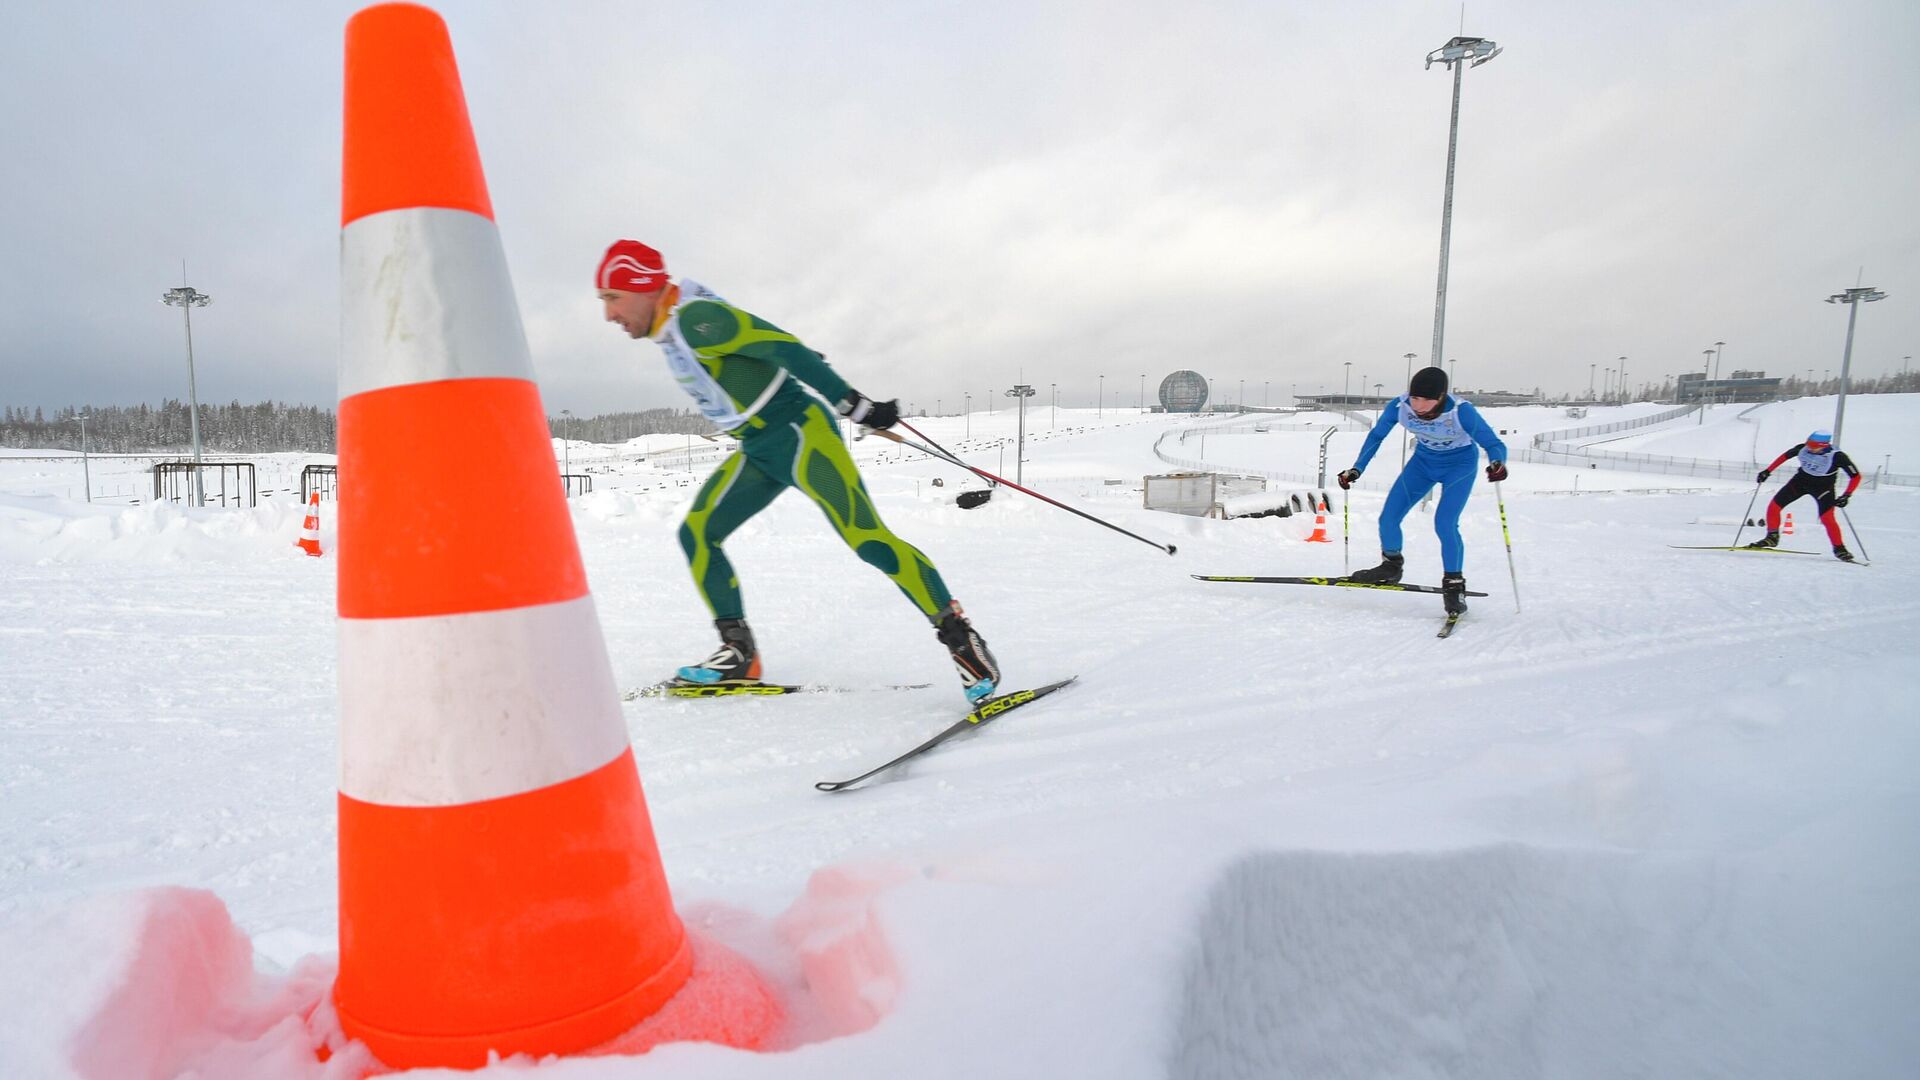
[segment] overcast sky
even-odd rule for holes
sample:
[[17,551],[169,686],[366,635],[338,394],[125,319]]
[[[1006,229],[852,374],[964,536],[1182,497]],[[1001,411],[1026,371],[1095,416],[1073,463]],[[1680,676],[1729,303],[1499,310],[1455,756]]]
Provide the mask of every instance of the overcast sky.
[[[601,323],[590,276],[607,242],[628,235],[659,246],[671,267],[798,335],[866,393],[949,410],[1024,379],[1090,405],[1103,372],[1110,402],[1130,402],[1180,366],[1212,376],[1219,399],[1339,387],[1345,369],[1398,389],[1408,353],[1431,347],[1450,78],[1422,58],[1459,30],[1458,3],[1111,2],[443,3],[548,411],[686,406],[654,348]],[[1462,386],[1577,390],[1624,354],[1632,383],[1689,369],[1719,339],[1727,367],[1816,375],[1839,366],[1846,312],[1821,300],[1864,277],[1891,297],[1861,310],[1855,371],[1891,371],[1920,349],[1920,10],[1912,1],[1615,3],[1483,0],[1468,7],[1466,29],[1506,51],[1465,76],[1446,343]],[[201,400],[336,400],[341,41],[352,3],[16,4],[0,44],[0,404],[151,403],[187,391],[180,313],[157,300],[182,275],[216,299],[193,323]]]

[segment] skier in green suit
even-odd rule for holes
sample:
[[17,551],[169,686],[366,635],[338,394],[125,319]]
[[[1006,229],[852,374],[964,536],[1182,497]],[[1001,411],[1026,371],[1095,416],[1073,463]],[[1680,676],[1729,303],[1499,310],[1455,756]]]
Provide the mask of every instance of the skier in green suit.
[[787,488],[798,488],[820,507],[837,532],[861,559],[883,571],[929,621],[956,665],[969,703],[991,696],[1002,681],[997,663],[926,555],[891,532],[881,520],[821,396],[850,422],[886,430],[899,421],[897,401],[877,401],[860,394],[796,337],[733,305],[694,281],[670,279],[660,253],[635,240],[618,240],[606,251],[595,277],[606,318],[635,338],[658,342],[679,384],[697,401],[703,414],[739,444],[699,490],[679,533],[696,585],[713,614],[721,645],[710,657],[677,671],[678,683],[704,686],[754,683],[762,677],[761,659],[746,620],[738,580],[722,546],[729,535]]

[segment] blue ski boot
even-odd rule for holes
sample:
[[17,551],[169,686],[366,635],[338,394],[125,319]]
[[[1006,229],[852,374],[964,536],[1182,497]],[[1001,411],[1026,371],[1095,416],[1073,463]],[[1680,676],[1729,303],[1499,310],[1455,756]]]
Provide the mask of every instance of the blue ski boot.
[[698,664],[679,668],[675,676],[683,684],[708,685],[757,682],[761,675],[761,665],[751,631],[743,619],[717,619],[715,624],[721,635],[721,644],[713,654]]

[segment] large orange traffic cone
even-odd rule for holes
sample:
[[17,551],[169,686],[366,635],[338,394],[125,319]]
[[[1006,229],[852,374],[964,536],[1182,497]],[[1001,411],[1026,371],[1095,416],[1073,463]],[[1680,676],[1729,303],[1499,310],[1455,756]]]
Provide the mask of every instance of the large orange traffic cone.
[[316,490],[311,495],[310,501],[297,545],[309,555],[317,557],[322,555],[319,536],[319,494]]
[[[446,28],[436,13],[412,4],[381,4],[354,15],[346,32],[339,467],[355,484],[340,506],[338,588],[342,750],[339,801],[340,962],[333,997],[343,1028],[389,1067],[482,1066],[490,1053],[567,1054],[608,1044],[654,1014],[675,1038],[758,1045],[778,1019],[778,1007],[754,973],[704,942],[695,950],[672,906],[606,651],[562,492],[553,482],[551,443]],[[460,490],[419,488],[414,476],[484,474],[510,495],[513,512],[497,515]],[[720,999],[702,984],[707,1010],[666,1009],[696,969],[732,969]]]

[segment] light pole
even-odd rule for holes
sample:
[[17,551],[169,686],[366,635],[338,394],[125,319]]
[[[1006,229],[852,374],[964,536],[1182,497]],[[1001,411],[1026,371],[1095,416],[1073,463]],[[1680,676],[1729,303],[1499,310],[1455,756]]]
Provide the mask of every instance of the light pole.
[[1140,377],[1139,396],[1139,400],[1138,409],[1141,414],[1145,414],[1144,397],[1144,385],[1146,376],[1143,372]]
[[[1401,464],[1404,469],[1407,456],[1410,433],[1404,428],[1402,432]],[[1411,375],[1411,364],[1418,354],[1411,352],[1404,354],[1407,369],[1406,373],[1407,383],[1410,387]]]
[[1269,392],[1270,380],[1263,380],[1262,386],[1263,388],[1263,409],[1270,407],[1270,399]]
[[570,423],[572,415],[570,410],[563,409],[561,414],[562,418],[563,466],[563,478],[570,473],[570,442],[569,433],[571,425]]
[[1597,363],[1590,363],[1589,401],[1595,400],[1595,375],[1597,367]]
[[86,502],[91,503],[90,467],[89,463],[86,430],[86,422],[89,414],[83,411],[76,416],[80,425],[81,443],[83,462],[83,482],[85,486]]
[[1873,287],[1855,287],[1827,298],[1828,303],[1846,303],[1849,307],[1849,317],[1833,432],[1834,445],[1838,445],[1841,437],[1849,378],[1851,350],[1859,305],[1864,302],[1874,302],[1885,298],[1887,294]]
[[1057,383],[1050,383],[1050,431],[1055,429],[1057,425]]
[[212,297],[184,284],[166,292],[161,299],[164,304],[181,307],[183,313],[189,370],[190,426],[195,468],[195,499],[198,506],[205,506],[204,488],[201,473],[202,452],[197,417],[197,389],[195,377],[191,333],[190,308],[205,307],[211,303]]
[[964,393],[967,414],[965,424],[964,438],[970,439],[971,399],[971,393]]
[[1347,405],[1351,403],[1347,400],[1350,393],[1350,387],[1351,361],[1343,362],[1344,370],[1342,404]]
[[1627,403],[1627,398],[1625,374],[1625,364],[1628,358],[1625,355],[1618,358],[1620,363],[1619,374],[1619,381],[1617,385],[1622,404]]
[[[1705,379],[1712,366],[1710,358],[1714,356],[1716,351],[1714,348],[1703,349],[1702,380],[1700,387],[1700,397],[1697,426],[1703,426],[1706,409],[1706,384]],[[1678,393],[1677,384],[1676,385],[1676,401]]]
[[1016,454],[1016,483],[1023,483],[1024,443],[1024,427],[1025,400],[1035,395],[1036,391],[1032,386],[1025,384],[1018,384],[1007,392],[1007,396],[1015,397],[1018,402],[1018,434]]
[[1437,366],[1443,356],[1444,327],[1451,226],[1462,76],[1468,66],[1476,67],[1491,60],[1502,51],[1495,42],[1483,38],[1458,36],[1427,55],[1425,65],[1428,70],[1436,60],[1453,71],[1452,102],[1443,207],[1443,219],[1431,358]]
[[1103,416],[1104,404],[1104,374],[1098,375],[1098,396],[1097,418]]

